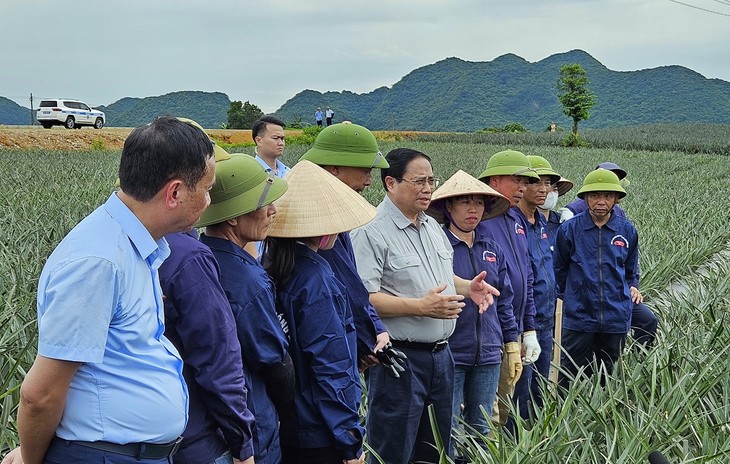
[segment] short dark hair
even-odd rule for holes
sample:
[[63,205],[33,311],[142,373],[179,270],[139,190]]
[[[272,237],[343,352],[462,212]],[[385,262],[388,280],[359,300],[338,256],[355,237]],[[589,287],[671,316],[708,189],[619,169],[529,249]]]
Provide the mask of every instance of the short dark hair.
[[260,118],[253,123],[251,131],[252,131],[252,138],[255,143],[255,139],[260,133],[265,133],[267,124],[271,124],[279,126],[285,129],[286,125],[282,120],[270,115],[265,115]]
[[138,201],[145,202],[153,198],[170,180],[180,178],[188,188],[194,189],[205,174],[208,160],[213,156],[213,145],[206,133],[194,126],[172,117],[159,117],[151,123],[135,128],[125,141],[121,156],[119,168],[119,178],[122,191]]
[[397,148],[390,151],[385,158],[389,162],[389,167],[381,169],[381,179],[384,189],[387,190],[385,179],[389,176],[401,180],[410,162],[415,159],[420,157],[424,158],[431,164],[431,158],[419,151],[407,148]]

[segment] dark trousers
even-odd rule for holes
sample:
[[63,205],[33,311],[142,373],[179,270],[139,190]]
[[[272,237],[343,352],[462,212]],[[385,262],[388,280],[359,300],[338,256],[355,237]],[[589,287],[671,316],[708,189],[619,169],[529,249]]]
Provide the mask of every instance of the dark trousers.
[[290,446],[282,446],[282,464],[342,464],[343,460],[342,453],[334,447],[316,448],[302,448]]
[[[561,340],[563,351],[561,358],[561,366],[563,370],[559,376],[559,385],[567,389],[580,368],[585,368],[584,374],[590,377],[594,372],[594,364],[599,369],[604,364],[607,375],[612,373],[614,363],[618,360],[626,340],[626,334],[594,333],[575,331],[563,328]],[[601,385],[605,384],[605,378],[601,378]]]
[[44,460],[44,464],[138,464],[142,463],[153,464],[169,464],[173,462],[173,458],[149,459],[138,459],[135,457],[95,449],[79,445],[69,441],[56,438],[54,438],[49,447]]
[[332,118],[326,118],[326,125],[329,126],[332,124]]
[[658,324],[658,320],[654,313],[643,303],[633,304],[631,327],[633,333],[633,337],[636,342],[643,345],[648,348],[648,347],[652,346],[655,340]]
[[[366,370],[367,377],[368,397],[367,441],[383,462],[390,464],[405,464],[410,462],[427,463],[439,463],[439,453],[434,445],[435,441],[429,418],[429,406],[432,406],[438,431],[444,447],[444,453],[448,453],[451,431],[454,371],[454,363],[449,346],[438,352],[407,348],[400,348],[408,357],[406,369],[397,380],[387,375],[380,365]],[[380,462],[372,454],[367,461],[372,464]]]

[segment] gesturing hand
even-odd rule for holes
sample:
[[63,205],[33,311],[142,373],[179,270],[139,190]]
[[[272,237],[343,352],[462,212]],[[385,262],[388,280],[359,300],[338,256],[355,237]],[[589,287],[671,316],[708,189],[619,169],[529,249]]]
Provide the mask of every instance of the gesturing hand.
[[486,275],[486,271],[483,271],[473,279],[472,279],[469,285],[469,296],[477,305],[481,314],[494,302],[494,296],[499,296],[500,292],[492,286],[484,281]]
[[457,318],[462,309],[466,305],[463,301],[464,297],[461,295],[443,295],[442,292],[447,288],[447,284],[443,284],[431,289],[421,298],[423,307],[428,316],[436,318],[447,319],[453,319]]

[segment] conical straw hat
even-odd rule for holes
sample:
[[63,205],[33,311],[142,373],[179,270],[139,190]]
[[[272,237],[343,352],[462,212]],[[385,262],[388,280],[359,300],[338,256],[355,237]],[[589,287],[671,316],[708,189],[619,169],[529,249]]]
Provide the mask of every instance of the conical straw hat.
[[315,237],[349,231],[370,222],[376,216],[376,209],[360,195],[333,175],[310,161],[300,160],[285,177],[289,187],[286,193],[274,203],[277,210],[267,235],[271,237],[292,238]]
[[510,201],[500,193],[493,189],[483,182],[463,171],[459,170],[433,193],[431,203],[429,208],[426,212],[440,223],[445,223],[445,199],[458,196],[469,195],[485,195],[485,210],[481,219],[482,221],[502,214],[508,210],[510,206]]
[[558,196],[562,196],[573,188],[574,184],[573,182],[568,179],[562,177],[556,182],[558,192]]

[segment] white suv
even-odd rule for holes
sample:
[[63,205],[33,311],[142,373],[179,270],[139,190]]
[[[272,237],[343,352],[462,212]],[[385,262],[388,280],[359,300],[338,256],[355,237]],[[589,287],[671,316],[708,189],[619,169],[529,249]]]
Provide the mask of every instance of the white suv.
[[51,100],[42,100],[37,111],[37,118],[40,124],[45,128],[50,128],[54,125],[63,125],[69,129],[77,128],[78,129],[85,125],[92,126],[97,129],[101,129],[105,123],[105,114],[98,110],[93,109],[81,101],[65,99],[55,99]]

